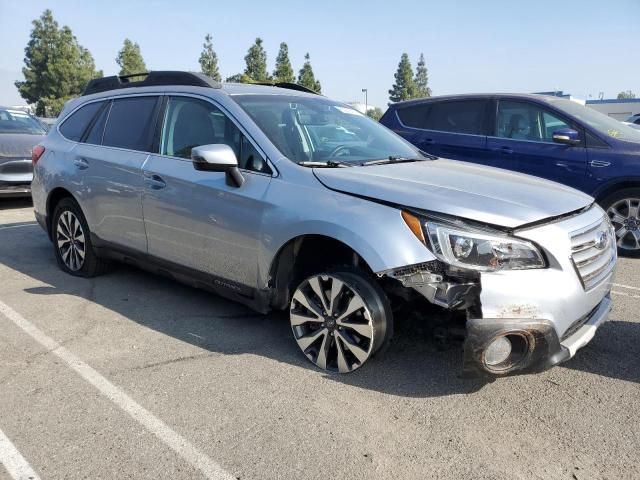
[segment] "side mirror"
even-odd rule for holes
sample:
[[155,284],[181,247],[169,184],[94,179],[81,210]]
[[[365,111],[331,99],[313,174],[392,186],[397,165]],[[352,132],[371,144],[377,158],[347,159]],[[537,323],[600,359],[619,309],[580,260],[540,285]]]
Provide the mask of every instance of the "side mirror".
[[232,148],[225,144],[209,144],[192,148],[191,157],[195,169],[201,171],[226,172],[226,180],[228,185],[239,187],[243,185],[244,179],[238,167],[238,160]]
[[569,128],[563,128],[553,132],[552,136],[553,142],[573,146],[578,145],[580,142],[579,135],[577,131]]

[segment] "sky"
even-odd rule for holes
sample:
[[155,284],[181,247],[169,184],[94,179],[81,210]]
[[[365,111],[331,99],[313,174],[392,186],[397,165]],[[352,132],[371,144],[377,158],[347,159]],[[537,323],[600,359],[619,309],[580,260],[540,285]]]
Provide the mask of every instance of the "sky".
[[399,0],[283,1],[111,0],[107,2],[67,0],[0,0],[0,105],[24,104],[13,85],[14,79],[20,79],[25,47],[29,39],[32,21],[50,7],[59,25],[69,25],[81,45],[91,52],[98,68],[106,75],[119,73],[115,58],[125,38],[138,42],[148,69],[199,70],[198,60],[205,34],[211,33],[223,78],[244,71],[244,55],[257,36],[263,38],[268,57],[268,68],[272,72],[280,42],[287,42],[293,67],[296,72],[302,67],[305,53],[309,52],[316,77],[321,82],[323,94],[340,101],[364,101],[363,88],[368,89],[368,103],[385,109],[401,53],[407,52],[415,69],[420,53],[424,53],[429,71],[429,83],[434,95],[477,92],[525,92],[563,90],[581,98],[614,97],[621,91],[630,89],[640,96],[640,0],[540,0],[523,2],[511,0],[461,0],[457,1]]

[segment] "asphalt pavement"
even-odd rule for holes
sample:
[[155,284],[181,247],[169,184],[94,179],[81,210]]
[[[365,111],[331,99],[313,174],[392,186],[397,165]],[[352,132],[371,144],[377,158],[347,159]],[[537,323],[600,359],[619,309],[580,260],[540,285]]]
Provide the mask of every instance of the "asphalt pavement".
[[81,479],[193,479],[202,478],[279,479],[627,479],[640,478],[640,260],[621,259],[613,290],[614,310],[593,341],[570,361],[541,374],[505,378],[492,382],[460,378],[461,351],[457,348],[442,351],[417,327],[400,322],[399,332],[388,351],[350,375],[330,375],[316,369],[297,349],[285,314],[263,316],[217,296],[121,265],[102,277],[81,280],[58,270],[50,242],[35,221],[30,203],[3,199],[0,203],[0,464],[0,478]]

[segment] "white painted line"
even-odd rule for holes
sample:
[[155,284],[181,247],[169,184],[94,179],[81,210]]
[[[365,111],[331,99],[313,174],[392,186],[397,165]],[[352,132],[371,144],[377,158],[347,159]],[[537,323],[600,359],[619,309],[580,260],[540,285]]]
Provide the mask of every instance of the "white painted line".
[[17,228],[30,227],[38,225],[36,222],[33,222],[33,223],[17,225],[13,225],[2,227],[0,227],[0,230],[4,230]]
[[8,437],[0,430],[0,464],[3,465],[11,477],[16,480],[40,480],[38,476],[29,464],[12,443]]
[[627,289],[640,291],[640,288],[632,286],[630,286],[622,284],[612,283],[613,286],[621,288],[625,288]]
[[610,292],[615,295],[618,295],[630,298],[640,298],[640,295],[637,295],[626,292],[622,292],[613,290]]
[[10,307],[0,301],[0,312],[54,355],[60,358],[69,367],[148,430],[155,435],[165,444],[192,466],[200,471],[209,479],[219,479],[230,480],[235,478],[214,461],[157,417],[140,405],[128,395],[75,355],[48,336]]

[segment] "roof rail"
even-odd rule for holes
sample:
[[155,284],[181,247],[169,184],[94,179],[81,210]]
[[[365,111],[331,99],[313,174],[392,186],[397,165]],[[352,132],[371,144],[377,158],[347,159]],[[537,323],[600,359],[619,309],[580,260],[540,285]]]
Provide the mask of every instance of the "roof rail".
[[[123,88],[136,87],[177,85],[196,86],[214,88],[220,88],[220,83],[201,73],[178,71],[153,71],[119,76],[112,76],[94,79],[89,81],[82,95],[88,95]],[[131,80],[140,77],[145,77],[141,80]]]
[[313,90],[303,86],[295,83],[285,82],[257,82],[252,84],[267,86],[271,86],[275,87],[289,89],[309,93],[318,95],[322,95],[321,94]]

